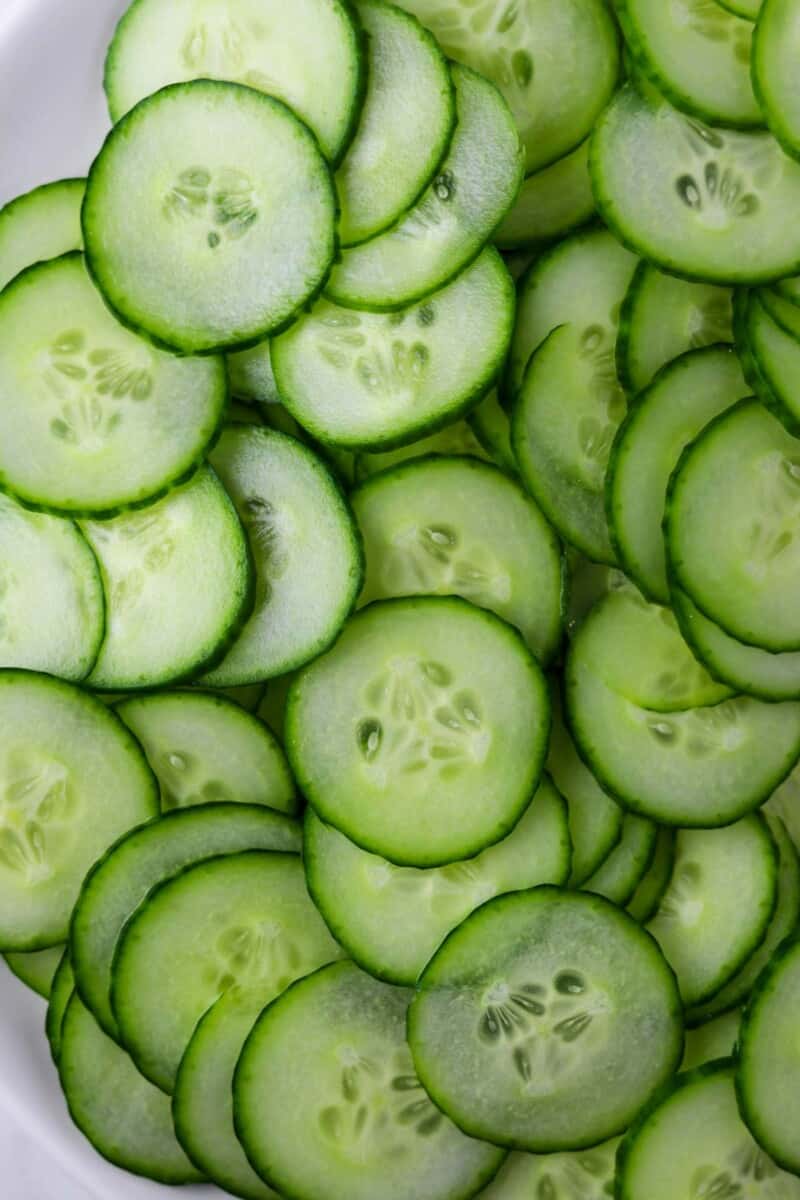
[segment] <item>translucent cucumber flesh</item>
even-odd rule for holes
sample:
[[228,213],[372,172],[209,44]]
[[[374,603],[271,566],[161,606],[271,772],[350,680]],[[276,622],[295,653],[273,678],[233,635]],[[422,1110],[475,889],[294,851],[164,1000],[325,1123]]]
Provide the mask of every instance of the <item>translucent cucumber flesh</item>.
[[85,189],[85,179],[72,179],[45,185],[16,199],[0,210],[0,289],[4,288],[18,273],[34,263],[57,257],[82,248],[82,234],[80,220],[80,211]]

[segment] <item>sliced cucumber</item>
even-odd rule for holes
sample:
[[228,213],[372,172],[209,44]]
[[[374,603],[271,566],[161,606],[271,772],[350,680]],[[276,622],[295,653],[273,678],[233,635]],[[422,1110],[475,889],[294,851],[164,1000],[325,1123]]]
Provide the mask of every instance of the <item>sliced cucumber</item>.
[[798,26],[796,5],[790,0],[769,0],[760,10],[753,40],[752,71],[754,88],[770,130],[787,152],[796,158],[800,156],[800,100],[797,87],[795,66],[800,50],[800,30]]
[[64,953],[64,945],[57,946],[39,951],[15,953],[11,952],[4,955],[7,966],[22,983],[45,999],[49,998],[55,975]]
[[517,465],[511,444],[511,431],[509,415],[501,404],[496,390],[492,390],[468,416],[469,424],[483,449],[495,463],[509,474],[517,476]]
[[85,189],[85,179],[69,179],[43,185],[9,202],[0,212],[0,290],[6,286],[17,274],[34,263],[54,258],[82,248],[82,235],[80,215]]
[[3,291],[0,304],[0,487],[18,495],[27,506],[69,514],[108,516],[124,508],[150,502],[193,471],[215,437],[224,412],[227,390],[222,359],[182,359],[158,350],[123,328],[110,314],[92,285],[81,254],[72,254],[28,269]]
[[787,778],[769,799],[765,807],[765,812],[771,817],[777,816],[784,825],[795,848],[800,855],[800,769],[796,768]]
[[573,637],[599,599],[611,592],[635,587],[630,581],[618,568],[603,564],[592,562],[581,555],[571,547],[567,547],[566,554],[570,569],[566,623],[569,636]]
[[285,743],[285,717],[287,700],[290,689],[297,673],[292,673],[269,681],[264,698],[259,706],[257,714],[262,721],[271,729],[282,745]]
[[[759,397],[793,434],[800,434],[800,402],[797,391],[800,381],[800,311],[793,304],[761,288],[757,293],[751,293],[741,306],[736,339],[746,343],[746,351],[752,357],[758,385],[755,389]],[[787,320],[781,313],[788,313],[796,328],[787,328]]]
[[582,885],[583,889],[606,898],[623,908],[627,905],[652,865],[656,850],[658,830],[653,822],[628,812],[623,819],[621,838],[598,868]]
[[192,810],[180,810],[134,832],[116,844],[105,857],[99,860],[86,878],[73,913],[70,935],[71,954],[77,986],[82,998],[106,1032],[113,1037],[120,1035],[110,1004],[113,957],[124,927],[155,887],[204,859],[255,849],[296,852],[300,849],[300,829],[293,820],[263,807],[211,803]]
[[735,15],[744,17],[754,22],[757,21],[764,0],[716,0],[723,8]]
[[641,923],[645,923],[655,915],[672,876],[675,859],[675,832],[668,828],[660,828],[658,832],[653,859],[647,872],[638,885],[627,905],[627,911]]
[[331,644],[355,602],[363,582],[363,556],[359,537],[351,512],[334,480],[315,454],[300,443],[277,431],[239,425],[226,428],[210,459],[234,503],[245,528],[256,570],[256,600],[254,610],[225,657],[203,680],[211,687],[239,685],[287,673],[322,652]]
[[676,981],[653,940],[633,919],[601,897],[544,887],[498,898],[483,906],[450,935],[424,972],[409,1013],[409,1040],[417,1072],[430,1096],[468,1133],[505,1145],[541,1153],[592,1146],[624,1130],[651,1094],[671,1076],[683,1051],[683,1032]]
[[[218,690],[218,694],[231,701],[241,708],[248,712],[256,713],[266,693],[266,682],[258,682],[252,684]],[[191,686],[204,691],[201,685],[195,683]]]
[[350,963],[336,963],[300,981],[264,1012],[244,1048],[234,1080],[234,1111],[238,1136],[258,1173],[285,1194],[309,1200],[466,1200],[493,1177],[505,1156],[502,1150],[465,1137],[430,1101],[417,1077],[406,1042],[406,1013],[412,993],[374,980]]
[[281,400],[271,363],[271,341],[265,340],[246,350],[235,352],[226,356],[226,365],[231,394],[246,404],[256,404],[265,409],[280,406]]
[[594,212],[594,200],[588,168],[588,138],[577,149],[551,165],[540,170],[525,180],[514,205],[500,226],[495,236],[496,244],[505,250],[534,248],[555,238],[562,237],[589,220]]
[[54,1064],[57,1066],[61,1048],[61,1034],[64,1015],[75,991],[75,983],[71,965],[69,946],[64,949],[60,962],[53,979],[45,1021],[45,1030]]
[[587,1200],[605,1200],[612,1195],[615,1170],[615,1160],[619,1139],[615,1138],[587,1150],[539,1155],[516,1152],[509,1155],[492,1184],[480,1194],[479,1200]]
[[596,125],[590,150],[590,166],[598,211],[623,243],[664,269],[694,279],[723,284],[763,282],[797,273],[800,268],[800,229],[787,229],[786,214],[795,210],[800,196],[800,165],[787,158],[768,133],[710,129],[661,101],[644,98],[630,82],[618,93]]
[[290,691],[286,721],[287,751],[300,787],[320,817],[362,847],[403,866],[438,866],[472,856],[507,836],[531,801],[543,767],[550,725],[550,699],[542,672],[517,632],[493,615],[454,597],[428,597],[375,602],[350,621],[334,648],[298,675]]
[[451,146],[436,178],[420,199],[389,231],[360,246],[345,251],[327,283],[327,296],[336,303],[357,309],[398,310],[443,287],[476,257],[510,209],[522,180],[522,151],[510,111],[495,87],[481,76],[461,66],[453,65],[458,122]]
[[735,1008],[694,1028],[686,1029],[686,1046],[681,1070],[687,1071],[718,1059],[731,1057],[735,1052],[741,1020],[741,1009]]
[[252,578],[247,544],[235,510],[214,472],[204,466],[189,482],[142,512],[126,513],[106,522],[84,521],[81,527],[101,565],[107,605],[106,637],[87,683],[94,688],[108,690],[131,689],[163,685],[191,676],[221,655],[252,605]]
[[121,319],[161,343],[190,355],[255,343],[288,323],[321,288],[335,256],[335,197],[329,172],[313,134],[282,103],[249,87],[207,80],[170,86],[139,104],[109,135],[90,172],[82,215],[87,260],[96,283]]
[[401,463],[433,454],[459,456],[468,455],[486,462],[491,459],[473,427],[472,413],[469,420],[462,419],[443,427],[432,434],[396,449],[380,452],[358,454],[355,463],[355,483],[362,482],[376,474],[395,467]]
[[364,539],[366,556],[366,577],[359,604],[396,596],[421,594],[458,595],[494,612],[518,628],[541,663],[549,662],[559,645],[562,629],[563,562],[557,539],[537,507],[517,484],[496,468],[467,457],[429,457],[404,464],[361,485],[350,497]]

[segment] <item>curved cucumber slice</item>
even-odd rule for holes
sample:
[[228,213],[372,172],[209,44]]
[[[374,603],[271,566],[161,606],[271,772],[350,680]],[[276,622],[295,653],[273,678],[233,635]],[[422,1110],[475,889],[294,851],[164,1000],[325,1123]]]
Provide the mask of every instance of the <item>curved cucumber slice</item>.
[[366,556],[366,578],[360,601],[362,605],[376,599],[419,594],[455,594],[494,612],[518,628],[540,662],[548,662],[560,642],[563,581],[561,550],[554,534],[536,506],[516,483],[496,468],[467,457],[439,457],[414,460],[363,484],[350,497],[364,539]]
[[267,339],[246,350],[235,352],[226,356],[226,365],[231,394],[246,404],[257,404],[265,408],[281,405],[281,398],[278,391],[271,360],[271,342]]
[[[266,690],[266,682],[260,682],[240,687],[234,687],[227,689],[219,689],[217,694],[232,702],[247,712],[255,713],[264,698]],[[206,691],[199,683],[192,683],[191,687],[201,691]]]
[[538,1200],[593,1200],[607,1200],[613,1193],[616,1152],[620,1139],[615,1138],[588,1150],[540,1155],[517,1152],[510,1154],[493,1182],[480,1195],[480,1200]]
[[258,1173],[284,1193],[312,1200],[466,1200],[494,1175],[504,1157],[503,1151],[465,1137],[430,1101],[417,1078],[406,1041],[406,1012],[413,993],[378,982],[348,962],[331,965],[298,982],[262,1015],[246,1044],[234,1080],[234,1108],[237,1133]]
[[6,670],[0,672],[0,719],[4,751],[0,783],[0,946],[4,951],[44,949],[65,941],[71,912],[86,871],[111,843],[133,826],[156,815],[158,807],[157,785],[137,742],[115,715],[89,694],[49,676]]
[[660,828],[658,832],[653,859],[648,871],[641,880],[627,905],[627,910],[639,923],[646,923],[657,911],[672,876],[675,858],[675,832],[668,828]]
[[686,1029],[686,1043],[682,1070],[687,1071],[722,1058],[729,1058],[734,1054],[738,1038],[742,1014],[740,1008],[735,1008],[714,1018],[695,1028]]
[[[793,435],[800,433],[800,402],[797,391],[800,381],[800,311],[791,303],[762,289],[757,294],[750,294],[740,309],[737,339],[744,341],[747,350],[754,360],[754,367],[758,377],[757,394]],[[795,325],[787,327],[786,313]]]
[[213,471],[205,466],[186,484],[142,512],[125,513],[107,522],[82,522],[82,529],[99,561],[103,575],[107,608],[106,636],[88,682],[93,687],[109,691],[163,685],[193,674],[218,656],[235,633],[252,602],[250,564],[246,541],[233,505]]
[[710,129],[661,101],[643,97],[631,83],[619,91],[596,125],[590,152],[590,167],[598,210],[606,223],[625,244],[667,271],[708,282],[753,284],[795,274],[800,270],[800,228],[786,232],[785,213],[794,211],[800,198],[800,165],[787,158],[768,133]]
[[408,461],[431,455],[468,456],[489,462],[490,457],[472,426],[472,413],[469,420],[462,419],[441,428],[431,435],[393,450],[358,454],[356,458],[355,482],[362,482],[376,474],[390,469]]
[[61,1047],[61,1033],[64,1015],[75,991],[75,983],[71,965],[69,947],[67,946],[63,951],[59,964],[53,979],[46,1016],[45,1029],[53,1062],[57,1066]]
[[70,514],[108,516],[123,508],[148,503],[191,473],[204,457],[222,419],[227,393],[223,360],[182,359],[155,349],[122,327],[108,311],[91,282],[82,255],[73,254],[29,268],[1,293],[0,311],[0,487],[19,496],[28,506]]
[[483,449],[498,466],[509,474],[517,476],[517,465],[511,444],[511,431],[509,415],[500,403],[497,391],[493,390],[470,414],[468,418],[469,424]]
[[672,1075],[683,1049],[683,1031],[675,979],[652,939],[632,918],[599,896],[542,887],[498,898],[481,907],[450,935],[424,972],[409,1013],[409,1040],[417,1072],[430,1095],[466,1132],[501,1144],[542,1153],[591,1146],[622,1131],[656,1089]]
[[796,768],[773,794],[769,799],[764,811],[771,817],[777,816],[784,825],[795,848],[800,855],[800,771]]
[[124,928],[114,959],[112,1002],[122,1041],[143,1074],[167,1092],[173,1089],[178,1068],[200,1016],[224,993],[236,986],[258,986],[271,997],[277,996],[296,979],[342,956],[307,894],[301,861],[297,855],[256,850],[214,858],[197,864],[156,888]]
[[127,1171],[167,1184],[181,1184],[203,1180],[202,1176],[193,1166],[176,1140],[168,1098],[157,1088],[141,1076],[126,1053],[102,1031],[75,993],[63,1018],[59,1064],[59,1076],[72,1119],[84,1135],[104,1158]]
[[367,850],[404,866],[438,866],[473,856],[510,833],[531,800],[543,768],[550,725],[550,699],[542,672],[517,632],[493,615],[454,597],[429,597],[376,602],[351,619],[334,648],[299,674],[290,690],[286,722],[287,751],[300,787],[321,818]]
[[55,975],[64,953],[64,945],[57,946],[39,951],[15,953],[11,952],[4,955],[7,966],[21,982],[45,999],[49,998]]
[[160,785],[162,811],[216,802],[266,805],[279,812],[292,813],[297,809],[296,789],[283,750],[272,734],[259,719],[223,697],[183,691],[174,693],[164,692],[130,699],[118,705],[116,711],[140,741]]
[[588,167],[588,138],[574,151],[558,161],[538,171],[525,180],[514,205],[500,226],[495,236],[495,243],[504,250],[535,248],[544,242],[564,236],[589,219],[594,212],[594,201]]
[[272,359],[278,387],[290,412],[316,439],[348,448],[389,447],[418,439],[425,431],[459,417],[487,391],[498,375],[511,338],[515,303],[513,283],[498,252],[487,248],[473,264],[447,286],[411,308],[388,315],[342,308],[323,298],[312,311],[272,344]]
[[288,7],[280,0],[227,0],[223,9],[199,0],[171,0],[167,11],[159,0],[134,0],[118,25],[106,60],[105,87],[112,119],[115,123],[141,100],[169,84],[203,78],[231,80],[268,93],[286,102],[314,132],[329,158],[338,158],[348,143],[360,109],[364,80],[361,41],[346,3],[341,0],[300,0]]
[[43,185],[9,202],[0,212],[0,291],[4,288],[17,274],[34,263],[51,259],[83,248],[80,214],[85,190],[85,179],[69,179]]
[[463,67],[453,65],[458,124],[448,153],[436,177],[419,201],[387,232],[358,247],[346,250],[330,275],[326,291],[332,302],[358,309],[398,310],[443,287],[476,257],[510,209],[522,180],[522,153],[512,116],[498,91],[486,79]]
[[676,836],[676,852],[672,877],[656,914],[648,925],[677,977],[685,1008],[693,1007],[715,995],[741,968],[765,934],[777,902],[777,851],[765,820],[756,814],[720,830],[679,830]]
[[[357,0],[355,7],[367,40],[367,90],[356,133],[335,178],[341,210],[339,236],[344,247],[364,242],[385,230],[413,205],[434,176],[453,135],[456,118],[454,87],[446,59],[434,38],[419,23],[396,6],[373,0]],[[411,92],[414,104],[408,103]]]
[[288,323],[322,287],[335,253],[335,197],[329,172],[313,134],[282,103],[252,88],[207,80],[171,86],[142,102],[112,130],[90,172],[82,215],[87,258],[94,280],[121,319],[161,343],[190,355],[255,343]]
[[116,1038],[119,1032],[110,1004],[113,957],[124,926],[155,887],[204,859],[251,849],[299,852],[301,831],[295,821],[262,807],[216,804],[176,812],[129,835],[112,848],[110,852],[95,865],[83,884],[73,915],[70,934],[71,955],[79,993],[105,1031]]
[[444,937],[478,906],[497,894],[524,889],[544,883],[565,884],[570,872],[570,845],[565,802],[546,777],[525,814],[508,837],[473,859],[427,870],[399,867],[366,852],[322,821],[309,808],[305,822],[304,858],[310,892],[336,938],[362,967],[386,981],[412,986]]
[[630,581],[618,568],[590,561],[568,546],[567,551],[567,559],[570,565],[569,596],[566,622],[568,635],[572,638],[599,600],[610,592],[629,589],[635,587]]
[[683,450],[711,420],[749,393],[737,356],[731,347],[713,346],[687,353],[663,368],[647,389],[635,400],[619,430],[612,448],[606,484],[606,506],[613,540],[621,563],[644,593],[663,604],[668,602],[670,593],[662,527],[669,480]]
[[800,107],[794,66],[800,53],[800,30],[798,26],[796,5],[790,0],[770,0],[760,13],[753,40],[752,66],[753,84],[769,128],[788,154],[800,157]]
[[748,19],[754,22],[757,21],[764,0],[715,0],[725,9],[734,14]]
[[261,680],[288,672],[324,651],[334,639],[355,602],[363,581],[363,561],[360,541],[352,514],[336,483],[317,456],[295,440],[277,431],[239,425],[226,428],[210,459],[236,507],[248,538],[256,572],[256,606],[227,655],[203,680],[209,686],[230,686]]
[[597,870],[582,884],[583,889],[606,898],[623,907],[630,901],[636,889],[652,865],[656,849],[658,829],[653,822],[630,813],[624,816],[620,840]]

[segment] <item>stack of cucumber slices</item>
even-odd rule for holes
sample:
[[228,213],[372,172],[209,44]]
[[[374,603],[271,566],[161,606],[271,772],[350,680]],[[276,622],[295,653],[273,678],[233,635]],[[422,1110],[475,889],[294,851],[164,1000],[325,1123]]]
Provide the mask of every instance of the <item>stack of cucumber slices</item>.
[[165,1185],[204,1182],[254,1200],[800,1200],[800,222],[800,0],[466,0],[463,0],[133,0],[106,56],[105,86],[113,127],[86,177],[43,185],[0,210],[0,950],[18,978],[48,999],[46,1032],[73,1122],[111,1163]]

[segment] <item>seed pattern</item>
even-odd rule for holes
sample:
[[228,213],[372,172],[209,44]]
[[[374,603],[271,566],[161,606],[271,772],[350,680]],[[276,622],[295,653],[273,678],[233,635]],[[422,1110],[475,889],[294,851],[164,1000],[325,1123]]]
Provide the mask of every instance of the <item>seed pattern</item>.
[[205,972],[206,981],[220,994],[237,985],[246,988],[269,985],[276,995],[282,992],[307,969],[301,948],[294,943],[281,923],[274,920],[232,926],[226,929],[215,939]]
[[719,289],[710,294],[703,305],[692,308],[688,314],[690,347],[694,349],[704,347],[720,341],[730,341],[732,337],[732,297],[730,292],[724,289]]
[[129,351],[109,348],[90,348],[85,334],[79,330],[69,330],[59,335],[50,346],[43,374],[45,385],[59,405],[56,416],[50,421],[49,430],[52,436],[73,446],[96,449],[122,424],[124,410],[122,401],[144,402],[151,396],[154,384],[153,374],[149,366],[142,365],[143,356],[149,352],[137,348],[138,362],[133,360]]
[[[135,605],[143,595],[149,576],[167,570],[177,549],[171,523],[165,513],[147,511],[130,514],[110,525],[98,521],[91,526],[92,538],[101,546],[105,545],[113,561],[110,567],[110,606],[112,611],[122,611]],[[131,553],[125,552],[129,546]]]
[[513,103],[522,104],[528,100],[528,94],[535,75],[535,62],[528,49],[521,48],[533,44],[533,34],[529,24],[528,5],[521,0],[479,0],[471,4],[456,4],[436,12],[431,18],[435,33],[451,57],[464,60],[497,83]]
[[372,320],[367,326],[358,314],[342,312],[329,305],[319,316],[319,332],[316,343],[320,356],[334,368],[353,372],[357,380],[375,400],[413,400],[426,378],[430,357],[428,346],[419,336],[420,331],[432,325],[436,318],[435,305],[429,303],[416,310],[415,329],[403,330],[405,337],[398,332],[404,324],[411,325],[411,314],[400,313]]
[[595,403],[592,413],[582,416],[577,423],[577,434],[588,478],[593,487],[601,489],[615,435],[625,413],[626,406],[624,393],[618,382],[615,359],[615,333],[602,325],[594,324],[580,332],[578,352],[580,357],[590,365],[589,393]]
[[685,926],[693,925],[701,918],[704,908],[702,899],[703,889],[703,878],[701,866],[697,862],[688,861],[681,863],[674,873],[668,888],[659,905],[659,916],[675,920]]
[[270,76],[260,69],[252,67],[252,50],[257,49],[261,58],[259,43],[263,43],[269,36],[269,29],[263,22],[243,12],[239,14],[239,20],[227,15],[230,9],[226,6],[216,19],[205,19],[188,30],[181,49],[181,58],[188,76],[236,81],[275,95],[282,95],[280,81]]
[[749,1180],[759,1185],[780,1175],[779,1169],[760,1147],[750,1140],[730,1154],[726,1163],[720,1168],[720,1164],[700,1166],[694,1173],[691,1182],[691,1200],[743,1200],[752,1193],[747,1186]]
[[286,539],[281,535],[279,514],[272,502],[263,496],[253,495],[244,499],[239,508],[239,514],[257,558],[258,566],[256,590],[256,608],[261,609],[271,601],[275,581],[283,576],[289,565],[289,556]]
[[720,131],[711,129],[688,117],[684,122],[686,141],[696,161],[694,168],[675,178],[675,189],[682,202],[695,213],[697,219],[709,228],[721,228],[731,224],[734,220],[747,218],[759,211],[760,203],[757,194],[758,187],[767,185],[777,168],[775,161],[770,162],[764,147],[753,146],[750,161],[744,161],[741,152],[726,162],[728,144]]
[[224,239],[235,241],[243,238],[258,219],[259,215],[254,187],[249,177],[239,169],[224,168],[215,174],[203,166],[193,166],[181,172],[176,183],[169,189],[164,201],[164,212],[171,219],[195,219],[214,226],[207,232],[207,241],[210,249],[216,249]]
[[740,718],[739,701],[731,700],[720,704],[668,715],[651,713],[641,710],[642,720],[653,738],[662,748],[683,746],[690,757],[699,758],[735,750],[741,743],[744,734]]
[[691,30],[709,41],[718,43],[729,42],[733,56],[737,62],[749,66],[750,61],[753,26],[747,22],[733,18],[714,0],[689,0],[686,4],[685,25]]
[[235,798],[223,782],[215,779],[206,780],[203,775],[202,765],[184,750],[178,751],[172,750],[161,755],[158,765],[158,773],[160,784],[162,807],[164,811],[210,803],[233,802]]
[[25,877],[26,883],[39,882],[53,875],[56,844],[63,848],[68,842],[68,825],[80,811],[81,801],[71,783],[66,767],[57,761],[20,750],[11,750],[6,761],[0,803],[0,868],[13,871]]
[[[553,1171],[545,1169],[537,1181],[536,1189],[531,1200],[603,1200],[614,1195],[615,1154],[610,1147],[601,1147],[594,1150],[550,1156],[546,1161],[553,1162]],[[611,1145],[616,1148],[616,1141]]]
[[748,570],[757,577],[762,579],[767,571],[786,557],[790,550],[795,552],[797,544],[797,526],[800,515],[800,456],[787,457],[775,453],[763,460],[752,518],[745,541]]
[[[688,651],[682,654],[672,653],[671,665],[658,671],[653,680],[653,689],[666,700],[671,701],[676,707],[691,708],[693,695],[709,686],[709,678],[705,669]],[[663,623],[675,638],[675,647],[682,646],[682,641],[677,621],[672,610],[665,608],[655,609],[636,593],[631,593],[632,600],[646,610],[647,614],[657,621]]]
[[385,595],[422,594],[457,594],[483,607],[491,607],[499,602],[509,602],[513,586],[509,573],[485,543],[464,544],[462,536],[454,527],[444,522],[401,529],[386,548],[381,564],[381,585]]

